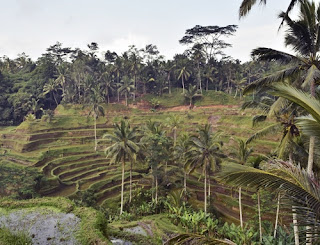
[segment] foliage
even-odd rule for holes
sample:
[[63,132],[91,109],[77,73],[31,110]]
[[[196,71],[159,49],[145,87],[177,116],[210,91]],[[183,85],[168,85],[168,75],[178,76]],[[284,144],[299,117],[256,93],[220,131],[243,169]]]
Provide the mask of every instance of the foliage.
[[160,105],[160,101],[158,99],[154,98],[153,97],[150,101],[150,103],[153,109],[157,109]]
[[11,196],[18,199],[28,199],[39,196],[38,192],[41,186],[42,182],[43,175],[33,168],[26,167],[22,167],[14,165],[7,163],[0,163],[0,181],[1,191],[0,196]]
[[280,191],[284,192],[288,205],[294,205],[298,219],[300,221],[299,226],[307,226],[312,227],[313,232],[308,231],[300,232],[301,237],[306,232],[312,235],[318,234],[319,226],[319,210],[320,206],[318,180],[311,176],[303,169],[299,166],[295,166],[291,163],[278,161],[271,161],[267,170],[260,170],[242,166],[240,165],[229,165],[228,168],[223,171],[222,178],[228,183],[233,185],[246,187],[248,186],[258,188],[256,189],[263,188],[272,191]]
[[31,238],[29,238],[26,234],[22,233],[11,233],[10,230],[2,227],[1,229],[0,227],[0,245],[14,244],[15,245],[22,245],[31,244]]
[[230,226],[227,222],[218,230],[219,234],[228,239],[232,241],[236,244],[239,245],[254,244],[258,244],[256,241],[258,236],[258,232],[257,232],[252,228],[246,226],[243,228],[232,223]]

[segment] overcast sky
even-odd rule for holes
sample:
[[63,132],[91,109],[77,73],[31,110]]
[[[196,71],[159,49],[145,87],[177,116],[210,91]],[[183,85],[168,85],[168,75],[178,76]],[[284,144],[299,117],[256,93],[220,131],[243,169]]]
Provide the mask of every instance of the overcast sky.
[[268,47],[283,50],[283,33],[277,31],[281,21],[276,17],[281,10],[285,10],[290,0],[278,0],[268,1],[267,6],[255,6],[248,16],[240,20],[237,15],[241,0],[105,0],[2,0],[2,9],[0,17],[1,28],[0,43],[0,56],[6,55],[14,59],[19,53],[24,52],[34,59],[40,56],[51,45],[59,41],[66,47],[76,47],[85,48],[88,43],[97,42],[101,51],[111,50],[120,53],[128,49],[128,46],[133,44],[140,48],[148,44],[156,44],[161,54],[168,58],[172,58],[174,54],[183,52],[185,47],[179,44],[178,40],[182,38],[186,29],[199,25],[216,25],[223,26],[234,24],[239,26],[238,30],[233,37],[225,39],[234,46],[226,51],[228,55],[243,61],[249,60],[251,49],[258,47]]

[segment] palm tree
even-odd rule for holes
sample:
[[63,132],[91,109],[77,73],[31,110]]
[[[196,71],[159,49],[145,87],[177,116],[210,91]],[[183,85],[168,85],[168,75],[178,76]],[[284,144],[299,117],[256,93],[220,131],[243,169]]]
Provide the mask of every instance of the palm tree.
[[125,96],[125,105],[128,106],[128,95],[130,95],[135,88],[134,86],[134,82],[126,76],[124,76],[122,80],[123,83],[121,85],[118,90],[120,94],[124,94]]
[[[243,165],[247,162],[248,158],[253,151],[253,149],[248,147],[248,144],[244,141],[240,139],[238,139],[238,150],[237,154],[239,162],[239,163]],[[242,207],[242,202],[241,198],[242,194],[242,190],[240,186],[239,188],[239,208],[240,224],[241,228],[243,228],[243,224]]]
[[182,118],[178,115],[177,114],[173,114],[166,118],[166,126],[167,126],[172,130],[173,134],[173,139],[174,145],[173,143],[174,148],[176,146],[177,136],[177,130],[178,128],[183,122]]
[[186,90],[184,94],[185,98],[189,100],[189,109],[192,109],[193,105],[193,99],[202,97],[202,95],[198,93],[198,90],[196,85],[192,86],[191,84],[188,89],[189,90]]
[[44,85],[43,89],[43,93],[44,95],[49,94],[52,96],[57,106],[58,106],[58,102],[56,98],[56,95],[55,95],[59,88],[59,84],[57,84],[57,82],[53,79],[49,79],[49,81]]
[[[243,0],[240,7],[239,12],[239,16],[240,18],[246,16],[250,11],[254,4],[255,5],[257,2],[257,0]],[[289,6],[288,7],[285,13],[286,15],[286,17],[297,3],[304,1],[302,0],[290,0]],[[267,2],[267,0],[258,0],[259,4],[266,4]],[[282,26],[282,23],[281,24]]]
[[[120,79],[123,67],[123,63],[121,58],[119,57],[117,57],[112,67],[111,71],[115,74],[116,80],[116,84],[119,85],[120,85]],[[118,103],[120,101],[119,90],[117,90]]]
[[186,66],[185,66],[180,69],[179,70],[178,80],[181,79],[183,91],[184,94],[185,92],[185,85],[184,81],[188,80],[190,76],[191,75],[189,71],[188,71]]
[[158,187],[159,177],[161,166],[164,162],[167,169],[167,163],[170,156],[169,149],[169,141],[167,136],[166,138],[166,132],[160,123],[152,120],[148,120],[144,128],[144,135],[141,139],[141,143],[144,147],[143,151],[146,156],[146,159],[150,167],[153,178],[153,186],[155,186],[155,195],[154,199],[157,204],[158,201]]
[[[285,36],[285,45],[296,51],[296,55],[294,55],[279,51],[267,48],[258,48],[251,53],[260,60],[275,60],[291,66],[275,74],[259,80],[248,86],[246,90],[248,91],[259,87],[264,88],[267,86],[276,82],[287,80],[293,85],[297,87],[301,87],[305,89],[309,89],[312,96],[315,96],[315,87],[316,83],[319,83],[320,75],[320,59],[319,61],[320,43],[318,40],[320,39],[320,5],[316,6],[314,2],[310,2],[306,0],[297,1],[293,1],[293,3],[300,2],[300,15],[297,21],[292,20],[287,13],[281,13],[280,16],[288,26],[287,32]],[[313,156],[315,139],[312,135],[310,138],[309,151],[308,169],[311,170],[313,166]]]
[[111,73],[108,72],[108,71],[104,71],[106,72],[103,72],[99,79],[99,80],[103,85],[104,89],[104,93],[107,98],[107,102],[109,105],[110,101],[110,95],[116,88],[116,86],[112,78]]
[[204,75],[203,75],[206,80],[206,91],[210,90],[209,89],[209,81],[212,82],[214,82],[214,75],[212,75],[217,73],[217,72],[215,68],[213,67],[211,67],[208,65],[205,70],[204,73]]
[[275,160],[268,163],[268,169],[262,170],[257,169],[240,165],[230,164],[224,167],[221,175],[223,180],[227,183],[232,185],[260,189],[266,189],[272,192],[277,192],[281,191],[286,198],[282,200],[289,200],[288,204],[293,205],[293,211],[301,221],[296,225],[301,226],[307,226],[312,227],[312,230],[300,231],[299,235],[305,236],[305,233],[318,238],[320,230],[320,221],[319,217],[320,207],[320,181],[309,175],[306,170],[303,169],[298,166],[294,166],[292,163]]
[[[120,216],[123,212],[124,180],[125,166],[127,158],[131,162],[135,160],[137,152],[139,151],[139,147],[136,141],[138,137],[136,128],[131,128],[128,122],[121,120],[120,124],[114,123],[115,130],[112,134],[106,133],[103,137],[113,144],[109,146],[104,150],[108,157],[111,157],[110,163],[119,163],[122,159],[122,174],[121,195],[121,199]],[[130,185],[131,187],[131,182]]]
[[[246,178],[247,183],[257,186],[258,184],[262,187],[281,190],[285,192],[289,199],[290,199],[297,204],[292,207],[293,215],[301,220],[303,225],[307,226],[307,243],[311,244],[310,240],[314,234],[319,233],[320,223],[318,214],[320,210],[319,194],[319,185],[318,180],[315,179],[314,174],[310,174],[310,169],[304,170],[299,167],[294,167],[290,161],[289,163],[285,163],[285,166],[289,166],[285,171],[282,169],[270,172],[262,172],[256,173],[255,170],[250,169],[236,171],[232,174],[230,172],[231,179],[236,179],[237,183],[243,183],[240,178],[244,180]],[[302,133],[311,136],[320,137],[320,102],[311,95],[306,93],[286,84],[273,85],[273,94],[289,100],[299,105],[307,111],[310,115],[297,118],[297,124]],[[255,180],[249,177],[249,175],[254,175]],[[295,227],[301,223],[295,222]],[[299,232],[295,229],[295,236]],[[319,200],[312,200],[313,197]],[[301,195],[300,191],[305,192]],[[297,243],[299,239],[295,238]],[[291,183],[287,183],[288,179]],[[293,219],[297,222],[297,218]]]
[[180,163],[181,163],[183,167],[184,177],[183,184],[184,182],[184,193],[188,192],[187,191],[187,173],[186,164],[187,160],[186,155],[187,153],[190,149],[190,137],[189,135],[185,133],[180,136],[178,140],[178,144],[175,147],[175,154],[179,162]]
[[102,97],[100,93],[98,88],[92,88],[91,99],[92,106],[88,116],[93,115],[94,119],[94,130],[95,144],[94,149],[96,153],[97,150],[97,120],[100,115],[102,116],[106,115],[105,114],[104,108],[98,103],[102,101]]
[[[197,135],[190,138],[191,149],[187,153],[187,158],[186,169],[188,169],[190,173],[194,171],[197,167],[202,167],[203,171],[204,181],[204,211],[207,212],[207,180],[209,172],[212,171],[214,172],[218,167],[221,161],[221,157],[224,155],[220,152],[221,144],[218,140],[219,134],[213,134],[211,129],[211,125],[207,124],[205,126],[197,130]],[[209,180],[209,194],[210,192],[210,178]]]

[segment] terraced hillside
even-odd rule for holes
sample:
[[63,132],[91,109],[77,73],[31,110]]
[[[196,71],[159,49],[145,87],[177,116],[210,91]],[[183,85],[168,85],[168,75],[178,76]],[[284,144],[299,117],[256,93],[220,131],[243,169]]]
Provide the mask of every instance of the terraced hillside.
[[[258,129],[251,127],[252,111],[241,112],[237,105],[198,106],[193,111],[189,111],[186,106],[173,107],[153,112],[144,108],[127,108],[114,105],[106,109],[106,116],[98,119],[97,134],[99,139],[98,152],[94,151],[94,140],[93,119],[86,116],[88,109],[58,106],[54,119],[50,122],[44,122],[40,120],[26,121],[18,127],[12,127],[0,128],[0,161],[4,161],[25,166],[34,166],[45,175],[47,180],[41,190],[41,194],[45,196],[59,196],[75,198],[86,192],[91,192],[98,204],[110,207],[116,207],[120,201],[121,178],[121,166],[112,164],[105,156],[103,150],[107,145],[100,137],[106,132],[112,132],[112,124],[124,117],[131,121],[135,125],[141,125],[149,119],[163,121],[171,114],[178,114],[183,118],[184,122],[179,129],[178,133],[185,130],[193,131],[201,124],[209,122],[216,131],[222,131],[225,152],[232,158],[236,150],[236,138],[246,139]],[[225,214],[228,209],[228,219],[235,219],[238,215],[236,197],[236,193],[216,182],[213,175],[211,181],[215,204],[215,208]],[[138,162],[133,168],[133,181],[135,188],[141,187],[147,189],[151,188],[152,177],[147,166]],[[198,170],[187,179],[187,186],[192,194],[191,199],[194,205],[202,205],[203,197],[203,184],[199,177],[202,171]],[[183,174],[180,167],[172,163],[168,168],[168,177],[161,179],[174,186],[182,186]],[[275,147],[277,139],[271,136],[255,144],[255,154],[268,153]],[[245,212],[250,213],[252,204],[249,198],[245,199],[244,204]],[[125,189],[128,193],[129,177],[129,171],[126,171]],[[262,127],[272,123],[267,121]]]

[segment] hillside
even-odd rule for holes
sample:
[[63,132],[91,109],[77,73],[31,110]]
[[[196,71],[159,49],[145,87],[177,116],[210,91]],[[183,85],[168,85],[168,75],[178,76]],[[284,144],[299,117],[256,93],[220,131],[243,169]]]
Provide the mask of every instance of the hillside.
[[[68,197],[72,199],[80,199],[89,193],[90,197],[99,205],[110,210],[116,210],[118,206],[121,183],[121,172],[120,165],[110,164],[103,151],[106,145],[101,139],[99,143],[98,151],[94,153],[94,142],[93,119],[87,116],[89,108],[85,106],[66,106],[59,105],[51,122],[45,122],[40,120],[26,121],[17,127],[3,127],[0,132],[1,156],[1,162],[15,166],[32,167],[44,175],[39,193],[44,196],[53,197]],[[239,106],[241,102],[226,94],[212,92],[196,103],[196,107],[189,111],[187,106],[183,106],[177,94],[171,96],[176,98],[170,105],[164,101],[169,101],[169,97],[159,98],[161,107],[155,112],[150,111],[150,104],[145,100],[129,107],[117,104],[112,104],[105,106],[106,116],[98,118],[97,133],[99,140],[105,132],[113,132],[112,124],[124,118],[128,119],[133,125],[141,125],[148,120],[163,121],[169,116],[173,114],[181,116],[184,122],[178,130],[178,134],[183,131],[193,131],[200,125],[208,122],[212,124],[214,131],[221,132],[224,151],[231,159],[235,157],[237,139],[246,139],[258,129],[251,126],[251,120],[253,113],[249,111],[240,111]],[[214,198],[215,208],[232,220],[237,219],[237,204],[232,196],[232,191],[216,182],[213,175],[211,177],[212,191],[216,197]],[[152,184],[150,174],[146,165],[139,163],[133,167],[133,181],[135,188],[150,189]],[[198,170],[188,178],[187,183],[194,205],[199,206],[203,200],[203,182],[198,180],[202,171]],[[277,145],[277,139],[271,136],[256,142],[253,155],[266,154]],[[178,165],[171,162],[168,166],[168,179],[162,179],[177,187],[181,186],[183,177]],[[126,171],[125,190],[128,191],[129,172]],[[264,127],[271,122],[266,122],[259,127]],[[250,209],[250,200],[246,209]]]

